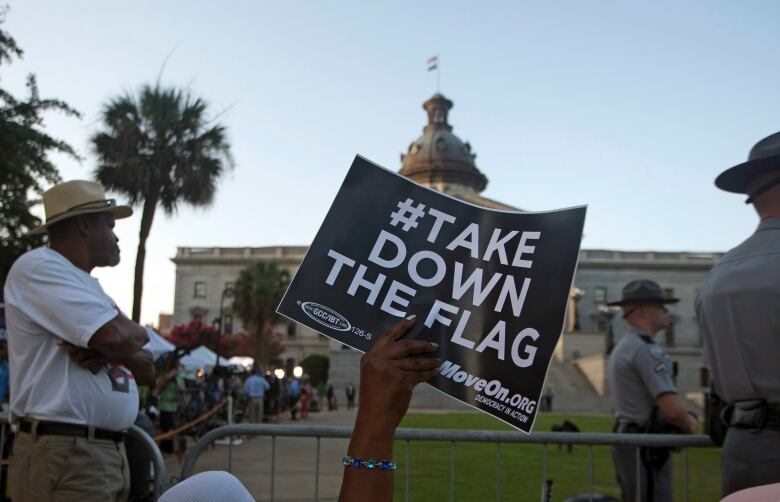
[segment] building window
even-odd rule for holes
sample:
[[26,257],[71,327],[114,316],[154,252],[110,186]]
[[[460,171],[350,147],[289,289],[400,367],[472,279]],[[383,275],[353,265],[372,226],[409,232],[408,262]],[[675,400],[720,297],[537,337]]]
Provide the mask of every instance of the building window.
[[289,338],[293,338],[297,336],[296,327],[296,323],[291,322],[287,324],[287,335]]
[[224,334],[230,335],[233,334],[233,318],[232,314],[225,313],[224,316],[223,326],[223,330]]
[[223,290],[229,294],[233,294],[234,290],[235,284],[234,282],[226,282]]
[[201,281],[199,281],[194,283],[194,298],[206,298],[206,283]]
[[597,320],[597,331],[601,333],[606,333],[608,330],[608,320],[602,318]]
[[595,287],[594,290],[594,303],[599,304],[605,304],[607,300],[607,287]]

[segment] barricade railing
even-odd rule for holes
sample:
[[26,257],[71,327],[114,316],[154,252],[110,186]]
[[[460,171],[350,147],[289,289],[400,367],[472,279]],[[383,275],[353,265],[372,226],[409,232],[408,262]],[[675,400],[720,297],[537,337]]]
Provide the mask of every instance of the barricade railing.
[[[496,445],[496,500],[500,500],[501,492],[501,444],[537,444],[543,447],[542,482],[547,481],[547,449],[549,445],[585,445],[588,449],[588,494],[593,495],[593,446],[627,446],[683,449],[684,501],[689,501],[688,448],[715,448],[708,436],[698,435],[588,433],[546,432],[527,434],[511,431],[420,429],[397,429],[395,440],[405,441],[406,453],[404,465],[406,483],[404,489],[406,502],[410,497],[410,468],[411,464],[410,443],[416,441],[450,442],[451,446],[450,461],[450,500],[455,500],[455,455],[457,443],[490,443]],[[201,454],[216,440],[241,436],[269,436],[271,441],[270,499],[275,501],[276,451],[276,437],[314,438],[316,442],[314,500],[319,501],[320,441],[324,438],[350,438],[352,427],[336,426],[310,426],[255,424],[239,424],[219,427],[206,433],[190,449],[183,462],[181,473],[182,480],[192,475],[196,463]],[[232,473],[232,442],[228,442],[227,470]],[[642,463],[639,447],[636,449],[636,465],[638,480],[641,473]],[[641,500],[641,484],[637,482],[637,500]]]
[[143,445],[146,455],[151,462],[153,469],[153,500],[156,501],[162,494],[166,487],[167,480],[165,463],[161,452],[154,439],[142,429],[134,425],[128,429],[128,440],[134,441],[138,444]]

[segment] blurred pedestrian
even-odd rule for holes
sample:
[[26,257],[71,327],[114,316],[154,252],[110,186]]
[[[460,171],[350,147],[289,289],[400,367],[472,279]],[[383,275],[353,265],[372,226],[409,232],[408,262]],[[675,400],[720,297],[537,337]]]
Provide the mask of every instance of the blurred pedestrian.
[[288,392],[290,403],[291,418],[293,421],[297,419],[298,406],[298,402],[300,397],[301,391],[300,381],[296,378],[292,378],[289,384],[289,390]]
[[[180,426],[182,399],[185,388],[185,380],[180,365],[180,360],[171,352],[164,356],[159,377],[153,393],[157,398],[159,414],[159,423],[161,432],[166,433]],[[165,453],[178,453],[178,437],[175,435],[160,441],[160,449]]]
[[327,384],[326,397],[329,411],[332,411],[337,408],[334,388],[332,384],[328,382]]
[[353,409],[355,402],[355,387],[351,381],[346,387],[347,409]]
[[246,380],[244,384],[244,392],[248,402],[248,419],[250,423],[259,423],[263,422],[264,414],[264,400],[266,392],[270,387],[267,381],[260,373],[259,369],[254,369],[252,373]]

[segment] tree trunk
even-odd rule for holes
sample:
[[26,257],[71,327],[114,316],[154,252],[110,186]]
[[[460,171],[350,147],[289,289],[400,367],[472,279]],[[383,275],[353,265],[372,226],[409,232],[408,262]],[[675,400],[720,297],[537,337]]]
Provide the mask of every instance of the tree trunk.
[[260,369],[264,374],[267,364],[267,354],[265,336],[265,332],[267,328],[265,321],[260,321],[259,326],[255,332],[254,349],[255,362],[254,365],[256,369]]
[[156,193],[144,201],[140,228],[139,237],[135,266],[132,316],[132,320],[140,324],[141,306],[143,287],[143,279],[145,259],[145,244],[150,232],[154,217],[158,198]]

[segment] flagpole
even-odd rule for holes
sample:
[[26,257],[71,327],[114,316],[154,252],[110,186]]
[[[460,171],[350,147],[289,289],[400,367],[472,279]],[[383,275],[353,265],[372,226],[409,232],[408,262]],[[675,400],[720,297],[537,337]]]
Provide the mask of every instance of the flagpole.
[[440,66],[440,60],[438,55],[438,53],[436,57],[437,59],[437,64],[436,68],[437,78],[437,94],[441,93],[440,92],[440,71],[441,73]]

